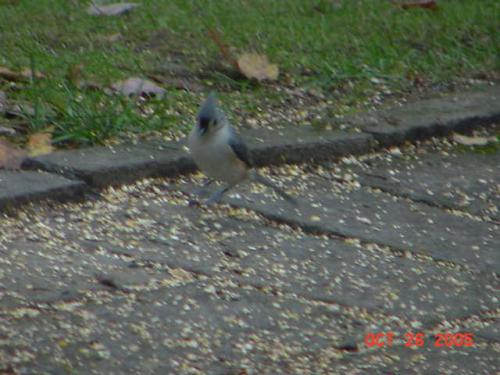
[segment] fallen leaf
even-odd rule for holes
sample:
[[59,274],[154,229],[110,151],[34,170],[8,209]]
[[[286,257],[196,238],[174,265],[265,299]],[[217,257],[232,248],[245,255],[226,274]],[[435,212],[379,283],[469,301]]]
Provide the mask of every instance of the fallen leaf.
[[255,53],[247,53],[242,55],[237,59],[237,63],[239,71],[249,79],[257,79],[258,81],[267,80],[276,80],[279,74],[278,65],[270,63],[266,55],[263,55]]
[[55,149],[52,145],[52,134],[53,128],[48,128],[46,130],[31,134],[28,140],[26,148],[30,156],[37,156],[50,153]]
[[399,6],[403,9],[408,10],[406,9],[417,8],[421,8],[435,11],[438,10],[438,6],[436,0],[415,0],[417,1],[405,2],[400,2],[394,1],[393,3]]
[[269,62],[267,56],[255,53],[245,53],[235,58],[231,51],[230,46],[224,42],[221,34],[215,30],[209,30],[208,35],[218,47],[221,54],[226,61],[233,66],[233,68],[249,79],[255,79],[259,81],[266,80],[277,80],[279,73],[278,66]]
[[0,135],[7,135],[11,136],[16,134],[16,130],[10,127],[6,127],[0,126]]
[[33,116],[35,115],[35,111],[34,106],[27,102],[10,103],[6,101],[5,108],[5,113],[7,117],[28,117]]
[[34,105],[26,101],[18,101],[16,102],[7,100],[4,113],[6,117],[11,118],[20,118],[24,119],[28,118],[32,118],[37,115],[37,109],[38,111],[38,116],[50,117],[55,115],[53,108],[49,105],[45,103],[40,102]]
[[27,156],[25,151],[14,147],[8,142],[0,139],[0,168],[11,169],[19,169],[22,163]]
[[113,90],[124,95],[130,96],[137,95],[142,95],[149,96],[154,95],[163,96],[166,90],[153,82],[149,80],[135,77],[133,77],[122,81],[117,82],[111,85]]
[[120,15],[126,13],[139,6],[141,4],[135,3],[116,3],[112,4],[106,5],[101,5],[91,4],[87,10],[87,14],[99,16],[101,15],[106,16],[115,16]]
[[469,146],[483,146],[489,143],[497,142],[499,140],[495,137],[479,137],[473,136],[471,137],[458,134],[454,133],[456,134],[453,134],[452,139],[456,142],[462,145]]
[[[5,67],[0,67],[0,78],[2,78],[8,81],[26,81],[30,79],[31,79],[33,74],[31,69],[29,68],[23,68],[21,71],[17,72]],[[43,73],[39,72],[35,72],[35,74],[34,74],[36,78],[44,78],[45,76]]]

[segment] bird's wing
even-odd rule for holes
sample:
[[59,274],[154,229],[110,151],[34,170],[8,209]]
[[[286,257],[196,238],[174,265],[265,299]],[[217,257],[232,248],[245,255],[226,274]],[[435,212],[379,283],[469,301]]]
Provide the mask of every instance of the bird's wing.
[[248,167],[252,167],[252,164],[248,148],[242,139],[236,131],[232,128],[230,128],[231,136],[229,141],[229,145],[238,158],[245,163]]

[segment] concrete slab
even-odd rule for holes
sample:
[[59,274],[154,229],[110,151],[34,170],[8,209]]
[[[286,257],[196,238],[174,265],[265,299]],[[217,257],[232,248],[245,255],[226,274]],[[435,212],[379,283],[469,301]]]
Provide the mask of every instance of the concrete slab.
[[463,152],[445,153],[432,152],[405,157],[404,155],[387,157],[381,160],[375,160],[365,163],[360,166],[350,166],[345,168],[358,174],[359,182],[364,185],[378,188],[395,195],[407,197],[412,200],[424,202],[437,206],[454,209],[464,210],[474,215],[488,217],[500,222],[500,152],[487,154],[480,154],[472,152]]
[[370,192],[363,188],[343,192],[335,191],[335,180],[311,174],[303,176],[288,184],[298,187],[296,195],[300,197],[300,207],[294,207],[283,201],[273,201],[264,197],[263,193],[246,192],[243,199],[226,198],[228,202],[236,206],[251,209],[273,220],[296,226],[310,232],[327,233],[356,238],[399,249],[427,255],[439,260],[450,261],[480,270],[499,272],[500,258],[500,234],[496,225],[477,221],[448,213],[440,209],[423,204],[409,201],[386,194]]
[[153,142],[139,145],[125,145],[114,147],[97,147],[86,149],[62,151],[27,159],[23,164],[23,168],[32,169],[42,169],[53,173],[57,173],[67,177],[80,179],[94,187],[104,187],[110,185],[118,185],[147,177],[164,176],[175,176],[182,173],[189,173],[195,169],[194,164],[181,149],[180,144]]
[[500,120],[500,86],[486,87],[482,91],[459,93],[441,98],[434,98],[411,103],[406,103],[399,107],[395,107],[353,117],[349,120],[353,125],[361,127],[364,131],[374,136],[383,147],[401,144],[407,141],[413,141],[434,136],[442,136],[454,131],[465,131]]
[[72,180],[53,174],[43,172],[23,171],[14,171],[0,170],[0,212],[14,208],[24,203],[48,198],[63,201],[73,199],[79,199],[83,197],[83,193],[85,189],[85,184],[80,181]]
[[270,129],[266,128],[258,129],[246,129],[242,131],[242,135],[249,146],[253,162],[258,166],[316,162],[335,159],[343,156],[367,153],[374,149],[375,145],[374,138],[368,134],[338,131],[316,130],[311,127],[288,126],[283,128]]
[[229,281],[180,281],[176,284],[164,285],[157,290],[138,294],[102,293],[87,296],[86,303],[59,303],[46,310],[26,309],[0,313],[0,326],[5,327],[0,344],[0,366],[10,364],[22,373],[30,372],[35,362],[37,373],[84,372],[88,374],[119,373],[143,373],[154,374],[197,373],[294,373],[299,367],[302,373],[313,373],[322,366],[308,359],[318,353],[343,356],[336,347],[348,337],[361,341],[365,330],[383,325],[397,332],[401,331],[400,322],[379,316],[370,316],[355,310],[343,312],[326,305],[263,292],[251,287],[241,287]]
[[[353,246],[331,238],[311,236],[300,232],[273,228],[259,221],[240,220],[200,208],[156,202],[143,197],[116,204],[113,210],[83,219],[78,217],[68,218],[63,224],[58,217],[47,217],[45,224],[56,232],[64,231],[65,240],[74,244],[76,254],[66,249],[56,250],[58,260],[78,256],[78,262],[105,274],[117,285],[134,285],[134,267],[146,268],[150,282],[162,277],[153,270],[181,268],[201,277],[222,277],[260,288],[282,290],[324,303],[363,308],[373,311],[391,312],[407,319],[429,324],[444,319],[461,318],[497,308],[500,304],[490,293],[498,284],[495,278],[489,275],[465,273],[429,262],[395,256],[390,252]],[[37,245],[36,253],[48,253],[51,246]],[[75,275],[89,273],[75,266]],[[13,242],[9,247],[24,248],[19,243]],[[18,272],[28,277],[31,272]],[[129,204],[135,208],[130,213]],[[119,277],[112,276],[119,271]],[[89,288],[83,283],[82,288]]]
[[[187,151],[183,150],[182,143],[151,142],[138,145],[125,145],[114,147],[99,147],[77,150],[62,151],[27,159],[23,164],[23,168],[34,169],[41,169],[68,177],[82,179],[91,186],[98,187],[128,183],[142,178],[162,176],[171,177],[192,172],[196,169]],[[328,131],[319,132],[309,128],[291,127],[286,129],[275,129],[243,130],[242,135],[249,145],[252,157],[256,165],[271,165],[332,159],[343,155],[365,153],[371,150],[374,144],[371,135]]]

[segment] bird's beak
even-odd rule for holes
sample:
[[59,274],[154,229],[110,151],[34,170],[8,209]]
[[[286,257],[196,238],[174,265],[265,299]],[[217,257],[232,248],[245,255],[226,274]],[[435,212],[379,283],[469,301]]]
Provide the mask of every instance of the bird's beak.
[[208,128],[207,126],[204,126],[200,124],[199,127],[198,125],[200,135],[203,136],[206,132]]

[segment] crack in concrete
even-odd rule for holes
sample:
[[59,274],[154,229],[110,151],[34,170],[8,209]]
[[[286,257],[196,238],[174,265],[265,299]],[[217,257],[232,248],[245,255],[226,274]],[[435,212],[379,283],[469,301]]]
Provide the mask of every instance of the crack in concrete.
[[[475,215],[467,211],[456,208],[449,207],[435,202],[431,202],[427,200],[422,198],[422,199],[411,197],[412,196],[401,191],[399,194],[389,190],[382,187],[373,187],[372,185],[360,183],[360,184],[368,189],[368,191],[376,193],[382,193],[388,196],[402,199],[406,201],[416,203],[423,204],[429,207],[436,208],[443,210],[443,211],[458,217],[466,217],[469,219],[480,222],[491,223],[496,225],[500,225],[500,222],[489,216],[481,216]],[[458,211],[461,215],[456,215]]]
[[[365,246],[374,245],[388,249],[394,256],[401,257],[405,256],[405,252],[410,252],[414,258],[423,262],[431,262],[450,269],[454,269],[473,274],[484,274],[488,273],[487,271],[479,270],[469,267],[463,264],[441,259],[437,259],[431,256],[408,250],[409,249],[398,248],[384,244],[364,240],[360,238],[347,236],[337,232],[326,231],[313,224],[303,225],[292,220],[289,220],[278,215],[267,214],[259,211],[254,211],[255,213],[272,222],[281,225],[286,225],[295,230],[301,230],[305,233],[315,236],[326,236],[329,238],[340,240],[355,239]],[[232,207],[239,208],[238,205],[231,205]]]

